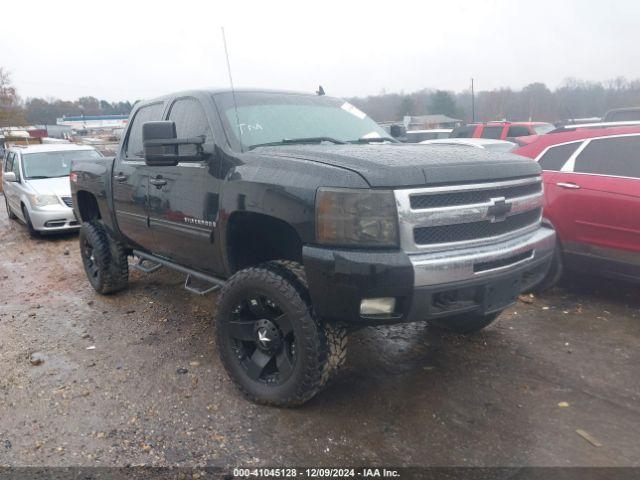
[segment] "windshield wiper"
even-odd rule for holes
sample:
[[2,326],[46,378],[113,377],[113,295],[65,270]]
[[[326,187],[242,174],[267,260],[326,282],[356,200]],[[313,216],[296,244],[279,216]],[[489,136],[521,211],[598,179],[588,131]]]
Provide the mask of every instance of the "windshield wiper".
[[330,142],[336,144],[346,144],[347,142],[336,139],[331,137],[320,136],[318,137],[308,137],[302,138],[284,139],[280,141],[257,144],[249,146],[248,149],[251,150],[258,147],[267,146],[274,146],[292,144],[318,143],[325,142]]
[[26,177],[27,180],[39,179],[43,179],[52,178],[48,176],[29,176],[31,177]]
[[388,141],[393,143],[397,143],[399,142],[395,139],[391,137],[362,137],[356,140],[348,142],[351,143],[358,144],[373,143],[380,143]]

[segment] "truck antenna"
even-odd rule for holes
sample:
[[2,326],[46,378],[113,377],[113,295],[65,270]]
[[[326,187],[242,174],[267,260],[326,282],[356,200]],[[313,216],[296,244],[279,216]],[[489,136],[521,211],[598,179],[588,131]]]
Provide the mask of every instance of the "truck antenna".
[[241,151],[245,151],[242,142],[242,130],[239,119],[238,109],[234,86],[230,64],[228,51],[226,37],[224,28],[222,25],[221,29],[226,59],[228,73],[231,89],[234,106],[235,116],[240,138],[240,143]]

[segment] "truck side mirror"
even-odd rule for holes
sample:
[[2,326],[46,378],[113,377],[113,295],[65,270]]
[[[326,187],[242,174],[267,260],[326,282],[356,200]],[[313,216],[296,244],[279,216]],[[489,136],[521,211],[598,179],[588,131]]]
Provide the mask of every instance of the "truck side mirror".
[[15,173],[13,172],[4,172],[3,175],[4,180],[8,182],[16,182],[18,181]]
[[[197,161],[201,160],[202,150],[202,145],[204,142],[204,137],[198,137],[177,139],[176,128],[174,121],[154,121],[148,122],[142,124],[142,135],[145,163],[150,166],[174,166],[183,161]],[[179,145],[197,145],[197,155],[179,155]]]
[[178,162],[178,146],[172,142],[177,139],[175,123],[171,121],[155,121],[143,123],[142,128],[143,151],[146,165],[155,166],[175,166]]

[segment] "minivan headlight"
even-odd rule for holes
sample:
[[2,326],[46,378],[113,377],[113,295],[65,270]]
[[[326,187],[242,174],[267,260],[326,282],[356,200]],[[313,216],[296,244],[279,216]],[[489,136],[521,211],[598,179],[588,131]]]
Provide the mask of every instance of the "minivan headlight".
[[32,206],[39,207],[49,205],[58,204],[59,202],[58,198],[54,195],[40,195],[34,194],[29,196]]
[[391,190],[348,189],[344,188],[319,188],[316,197],[316,236],[319,243],[324,244],[350,246],[370,246],[393,247],[398,245],[398,225],[395,198]]

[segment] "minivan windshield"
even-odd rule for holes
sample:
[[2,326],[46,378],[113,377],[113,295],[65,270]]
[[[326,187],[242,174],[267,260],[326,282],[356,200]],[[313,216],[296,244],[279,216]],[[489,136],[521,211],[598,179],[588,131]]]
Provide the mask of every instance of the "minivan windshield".
[[215,94],[215,101],[221,107],[223,124],[232,143],[241,145],[244,150],[267,144],[319,143],[324,141],[332,143],[365,143],[386,138],[388,135],[379,125],[350,103],[335,98],[300,94],[236,92],[235,97],[236,110],[234,103],[234,97],[231,93]]
[[80,160],[101,158],[101,154],[94,150],[75,150],[29,153],[22,155],[22,166],[25,179],[39,179],[69,176],[71,167],[72,160]]

